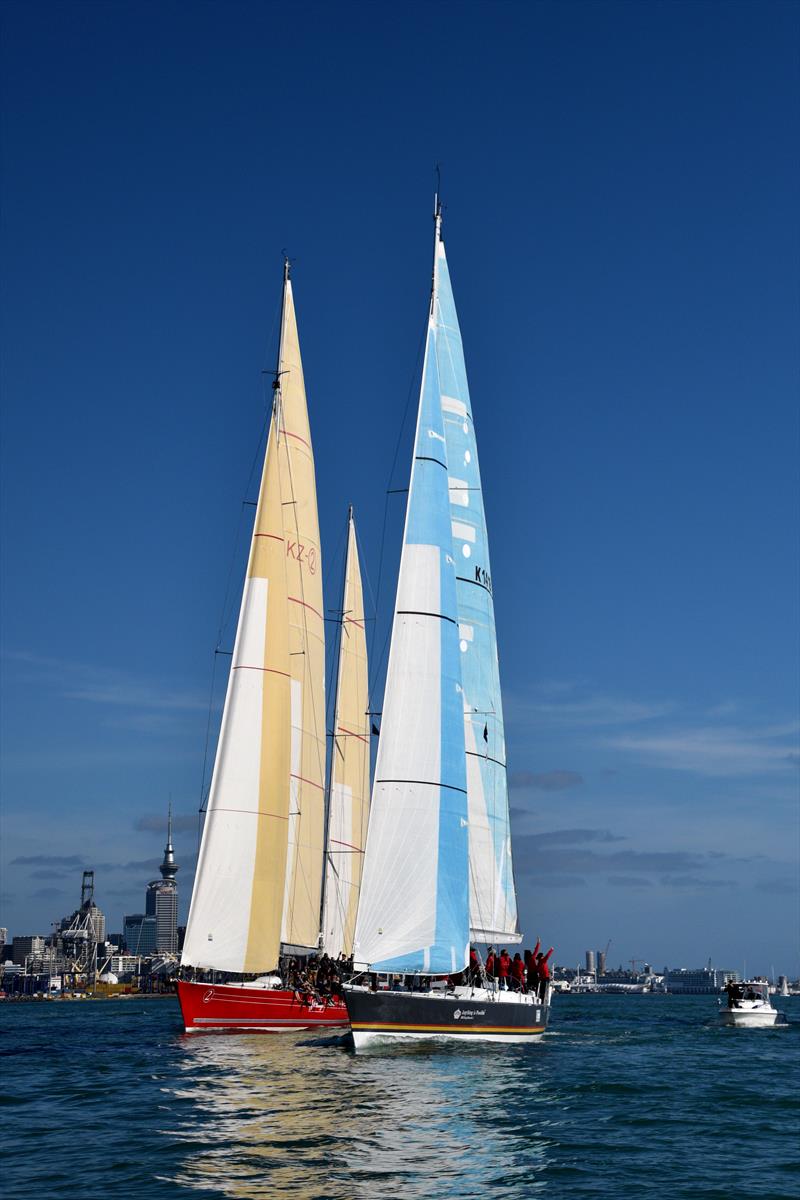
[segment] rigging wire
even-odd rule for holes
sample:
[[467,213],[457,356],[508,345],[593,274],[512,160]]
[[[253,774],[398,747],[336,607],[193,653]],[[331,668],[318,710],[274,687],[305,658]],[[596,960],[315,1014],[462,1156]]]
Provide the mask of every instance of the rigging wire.
[[[371,698],[375,691],[391,634],[392,622],[390,621],[377,663],[374,657],[375,641],[378,625],[378,607],[380,600],[384,565],[386,533],[388,517],[389,496],[396,493],[391,488],[398,457],[419,370],[420,360],[428,329],[429,320],[426,314],[420,337],[414,366],[410,381],[404,410],[396,442],[386,487],[379,559],[379,566],[375,600],[375,617],[369,651],[369,662],[371,681],[368,691]],[[406,490],[397,488],[398,492]]]
[[[240,507],[233,547],[220,614],[213,658],[206,727],[200,797],[198,833],[198,850],[202,827],[202,817],[208,797],[206,793],[206,779],[213,707],[217,660],[223,636],[230,619],[228,604],[233,575],[238,555],[245,509],[253,503],[245,498]],[[250,467],[244,492],[245,497],[249,495],[254,475],[271,417],[271,406],[267,406],[254,456]],[[268,344],[272,342],[282,301],[279,301],[274,308]]]
[[[364,600],[363,589],[364,581],[368,589],[373,615],[368,618],[364,610],[363,618],[366,632],[366,626],[368,622],[373,624],[373,637],[378,618],[377,609],[377,600],[372,587],[367,565],[367,560],[364,547],[359,533],[359,529],[354,519],[354,530],[362,583],[362,605]],[[367,707],[369,713],[372,709],[371,691],[368,677],[367,690]]]

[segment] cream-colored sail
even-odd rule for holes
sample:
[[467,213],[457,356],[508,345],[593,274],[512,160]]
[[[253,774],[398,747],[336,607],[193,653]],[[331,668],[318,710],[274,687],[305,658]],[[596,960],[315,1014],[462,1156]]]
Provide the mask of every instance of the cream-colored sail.
[[323,923],[323,947],[330,956],[351,955],[366,839],[370,791],[370,728],[368,711],[368,671],[363,596],[355,527],[351,509],[342,608],[341,640],[334,717]]
[[288,835],[288,859],[285,884],[282,942],[295,947],[318,947],[324,846],[324,801],[326,744],[324,678],[325,656],[321,557],[314,463],[292,288],[288,273],[285,281],[277,395],[280,418],[279,461],[288,595],[292,730],[291,765],[291,802]]
[[240,973],[260,972],[277,966],[284,897],[290,803],[289,773],[291,738],[291,710],[286,557],[278,461],[280,447],[275,417],[270,427],[249,560],[182,959],[182,964]]

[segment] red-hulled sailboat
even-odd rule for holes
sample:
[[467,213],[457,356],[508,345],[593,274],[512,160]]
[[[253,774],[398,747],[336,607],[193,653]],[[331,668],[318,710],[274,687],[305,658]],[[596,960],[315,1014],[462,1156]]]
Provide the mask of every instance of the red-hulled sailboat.
[[178,992],[186,1032],[209,1030],[274,1032],[349,1024],[344,1003],[333,987],[328,995],[277,975],[280,960],[325,952],[333,958],[351,953],[369,800],[369,741],[366,646],[361,581],[352,511],[349,517],[330,777],[326,789],[325,648],[319,531],[313,456],[289,264],[285,264],[280,344],[271,418],[248,565],[181,964]]

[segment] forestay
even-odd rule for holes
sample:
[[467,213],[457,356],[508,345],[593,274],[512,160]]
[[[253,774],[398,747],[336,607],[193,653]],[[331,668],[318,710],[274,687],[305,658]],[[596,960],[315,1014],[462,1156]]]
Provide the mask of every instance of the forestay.
[[396,602],[354,949],[355,961],[381,971],[447,973],[463,969],[467,962],[469,931],[467,808],[463,705],[461,690],[455,577],[449,514],[447,454],[442,417],[433,321],[429,323]]
[[505,744],[488,542],[477,450],[462,343],[445,252],[437,219],[433,313],[441,405],[447,449],[452,547],[455,567],[468,786],[471,938],[477,941],[519,941],[509,825]]

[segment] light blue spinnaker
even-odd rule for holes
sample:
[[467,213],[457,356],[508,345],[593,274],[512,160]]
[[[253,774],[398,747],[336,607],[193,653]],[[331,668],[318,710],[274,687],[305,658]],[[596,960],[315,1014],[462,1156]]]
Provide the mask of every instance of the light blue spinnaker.
[[448,458],[452,551],[456,568],[461,673],[465,705],[464,719],[469,803],[470,887],[470,928],[474,941],[520,941],[511,854],[504,731],[488,542],[478,457],[462,343],[446,257],[437,218],[433,314],[441,404]]

